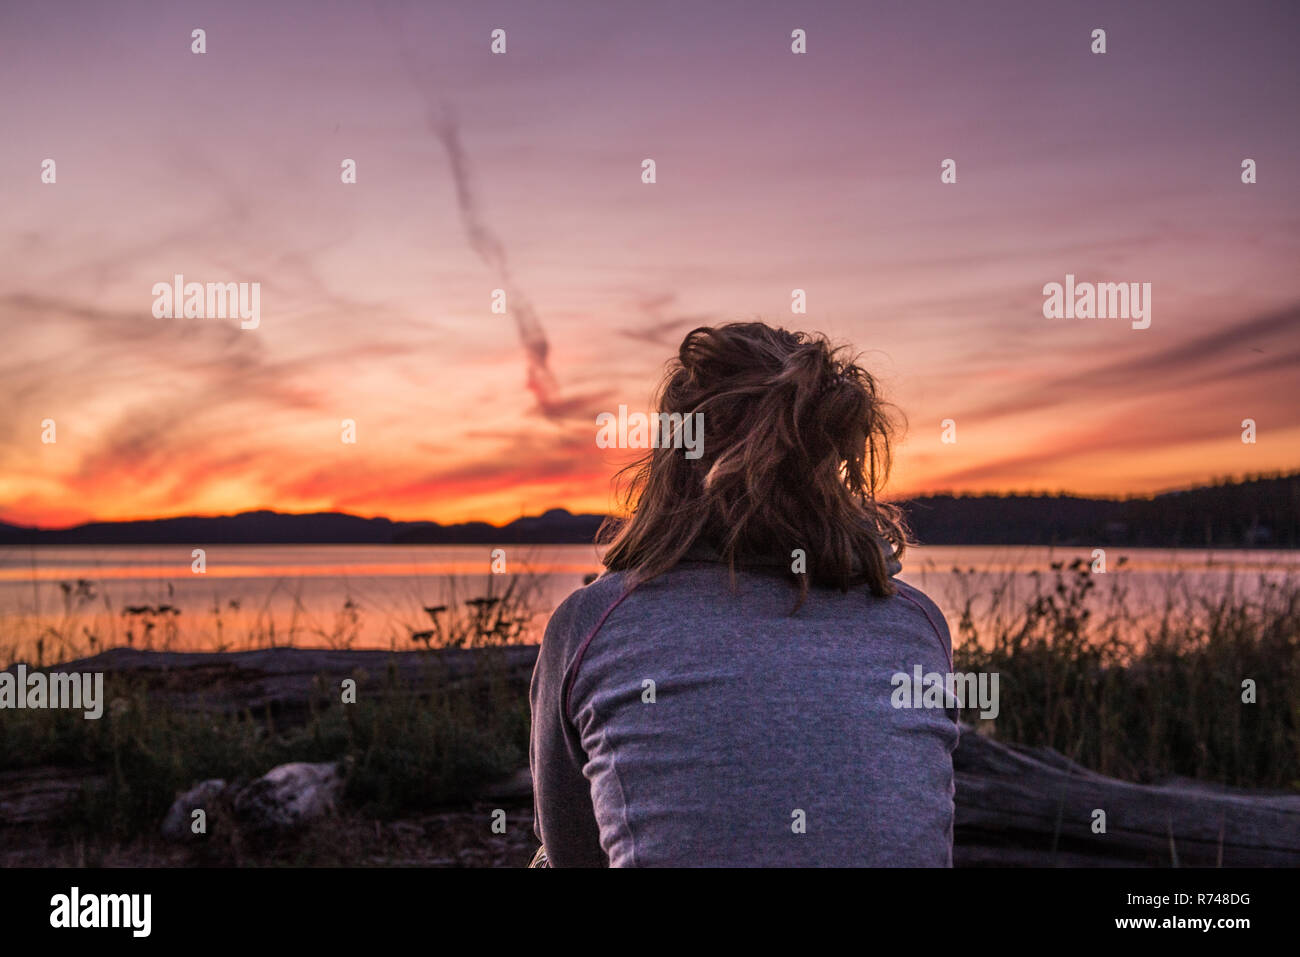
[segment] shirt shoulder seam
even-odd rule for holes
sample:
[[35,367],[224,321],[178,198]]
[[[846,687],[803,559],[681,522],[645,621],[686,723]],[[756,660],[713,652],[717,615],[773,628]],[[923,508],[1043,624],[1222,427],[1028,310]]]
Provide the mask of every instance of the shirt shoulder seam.
[[588,647],[609,616],[636,587],[634,585],[623,590],[619,595],[603,612],[578,647],[572,663],[567,672],[562,693],[563,715],[570,724],[574,724],[571,699],[574,685]]
[[930,625],[932,630],[942,649],[951,672],[953,666],[951,649],[944,641],[942,635],[928,609],[904,590],[900,589],[897,594],[914,605],[922,611]]

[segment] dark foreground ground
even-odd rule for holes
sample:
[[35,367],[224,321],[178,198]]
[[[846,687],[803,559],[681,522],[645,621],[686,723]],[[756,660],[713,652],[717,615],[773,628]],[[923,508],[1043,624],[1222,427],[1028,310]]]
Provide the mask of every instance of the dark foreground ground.
[[[537,845],[532,836],[532,804],[515,799],[440,810],[428,814],[383,821],[344,812],[298,835],[269,842],[214,839],[206,845],[179,845],[155,836],[141,836],[126,842],[70,839],[64,829],[52,825],[0,826],[0,867],[191,867],[195,866],[446,867],[526,867]],[[497,807],[506,811],[506,834],[491,834],[491,814]]]
[[[517,647],[408,654],[274,649],[231,654],[178,654],[118,650],[60,667],[69,671],[105,671],[117,683],[104,718],[94,722],[55,712],[7,712],[0,738],[0,866],[351,866],[524,867],[535,851],[527,771],[527,682],[537,648]],[[959,866],[1300,867],[1300,795],[1293,789],[1246,789],[1175,777],[1136,782],[1099,774],[1050,748],[1013,745],[964,725],[954,760],[956,816],[954,862]],[[287,762],[347,769],[335,810],[289,833],[270,838],[246,831],[239,814],[224,818],[215,810],[208,834],[169,841],[161,831],[168,808],[180,793],[211,777],[244,784]],[[345,680],[356,681],[357,704],[340,706],[337,690]],[[1105,829],[1096,829],[1098,809],[1105,811]]]

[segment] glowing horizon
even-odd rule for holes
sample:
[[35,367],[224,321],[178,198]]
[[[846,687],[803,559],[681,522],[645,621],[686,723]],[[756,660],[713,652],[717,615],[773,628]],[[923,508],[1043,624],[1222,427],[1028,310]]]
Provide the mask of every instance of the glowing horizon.
[[[262,510],[498,524],[555,507],[605,514],[615,506],[609,480],[636,452],[597,448],[595,416],[623,404],[645,410],[664,363],[690,327],[758,316],[853,344],[909,423],[885,497],[1039,491],[1122,498],[1300,466],[1300,169],[1300,132],[1292,120],[1300,73],[1288,44],[1300,12],[1286,5],[1179,4],[1177,13],[1119,5],[857,6],[664,5],[682,13],[563,3],[492,8],[342,4],[264,7],[243,1],[198,14],[157,2],[118,12],[89,4],[0,10],[0,33],[17,41],[0,67],[10,98],[0,170],[6,214],[0,272],[0,521],[44,527]],[[1065,279],[1152,283],[1151,328],[1116,319],[1044,319],[1043,286]],[[199,282],[260,282],[261,322],[153,317],[153,286],[178,274]],[[511,311],[492,313],[492,289],[507,285]],[[455,121],[455,147],[438,133],[442,106]],[[1089,31],[1107,28],[1108,53],[1090,53]],[[808,54],[789,52],[792,28],[808,31]],[[791,290],[807,290],[808,315],[791,315]],[[508,30],[508,53],[491,55],[489,33]],[[1244,157],[1258,162],[1259,182],[1240,182]],[[192,28],[206,29],[207,53],[191,53]],[[940,183],[941,162],[956,159],[957,183]],[[656,159],[657,183],[641,183],[643,158]],[[340,182],[342,160],[357,161],[357,183]],[[57,183],[40,181],[45,158],[57,160]],[[1244,419],[1258,423],[1257,443],[1240,441]],[[356,444],[339,440],[343,420],[356,422]],[[940,441],[945,419],[956,421],[956,444]],[[41,442],[44,420],[57,423],[57,442]]]

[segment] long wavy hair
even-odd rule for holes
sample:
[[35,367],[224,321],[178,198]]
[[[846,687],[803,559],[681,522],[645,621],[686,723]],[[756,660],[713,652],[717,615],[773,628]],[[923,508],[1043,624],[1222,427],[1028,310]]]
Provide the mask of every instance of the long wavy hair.
[[[806,599],[809,583],[845,589],[864,582],[877,597],[894,593],[887,562],[903,555],[909,535],[900,510],[876,499],[890,470],[890,445],[898,426],[892,408],[879,398],[875,380],[844,347],[834,347],[823,335],[787,331],[757,321],[696,328],[685,337],[655,396],[659,413],[702,416],[702,452],[697,459],[665,442],[617,474],[626,515],[606,520],[597,539],[610,545],[602,560],[608,569],[625,572],[638,583],[672,569],[695,545],[707,545],[734,569],[752,563],[783,564],[799,588],[799,605]],[[794,568],[794,550],[804,550],[806,574]]]

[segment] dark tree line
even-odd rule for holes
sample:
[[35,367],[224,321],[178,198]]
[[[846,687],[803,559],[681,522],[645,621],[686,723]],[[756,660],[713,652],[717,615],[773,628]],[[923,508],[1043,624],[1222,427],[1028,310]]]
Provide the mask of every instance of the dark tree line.
[[925,496],[903,503],[917,540],[924,544],[1074,544],[1127,545],[1135,547],[1175,547],[1292,548],[1300,545],[1300,473],[1254,477],[1236,482],[1222,480],[1205,487],[1159,494],[1151,498],[1116,500],[1053,495]]

